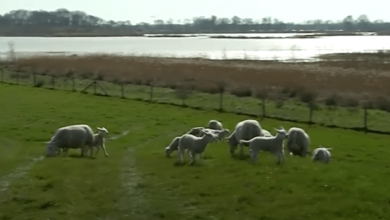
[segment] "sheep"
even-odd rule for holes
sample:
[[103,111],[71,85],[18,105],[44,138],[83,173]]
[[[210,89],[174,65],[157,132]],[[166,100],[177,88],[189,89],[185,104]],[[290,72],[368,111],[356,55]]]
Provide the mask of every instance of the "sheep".
[[236,150],[238,143],[240,148],[240,155],[244,154],[243,153],[243,145],[248,146],[244,143],[239,145],[239,140],[249,140],[262,134],[262,130],[260,125],[258,121],[250,119],[239,122],[236,126],[235,130],[226,139],[229,145],[230,153],[232,155],[234,154],[235,148]]
[[194,127],[190,129],[191,130],[186,133],[188,134],[192,134],[190,135],[198,136],[198,137],[202,135],[201,131],[206,128],[203,127]]
[[71,125],[59,128],[49,142],[45,142],[47,145],[46,156],[53,156],[56,151],[61,148],[67,152],[68,148],[81,148],[81,155],[79,156],[84,156],[84,152],[87,147],[92,148],[95,142],[95,137],[93,132],[90,126],[85,124],[81,124],[77,125]]
[[[107,129],[104,127],[101,128],[97,127],[98,133],[94,134],[95,140],[93,146],[97,148],[97,152],[96,150],[95,155],[97,155],[100,149],[101,148],[102,148],[104,152],[106,157],[108,157],[109,156],[106,150],[105,145],[105,138],[108,134],[109,133]],[[91,156],[92,154],[92,147],[91,150]]]
[[268,137],[263,136],[255,137],[249,140],[240,140],[240,144],[241,143],[249,144],[250,154],[253,163],[257,162],[257,157],[260,151],[267,151],[277,156],[277,163],[280,164],[282,160],[283,162],[284,160],[284,156],[283,141],[289,136],[283,127],[280,127],[280,129],[275,129],[278,133],[274,136]]
[[318,161],[325,163],[329,163],[331,158],[331,155],[330,150],[332,150],[332,148],[325,148],[322,146],[319,147],[321,148],[316,148],[313,152],[312,156],[312,160],[313,162]]
[[216,120],[210,120],[208,123],[207,128],[217,130],[223,130],[223,126],[222,123]]
[[197,137],[193,135],[189,134],[185,134],[180,138],[179,142],[177,158],[178,162],[184,163],[183,162],[183,155],[186,149],[188,154],[188,155],[191,159],[190,164],[194,164],[195,160],[196,154],[199,154],[199,157],[201,161],[203,161],[202,156],[202,154],[206,148],[208,144],[217,138],[213,133],[208,132],[204,132],[204,136],[200,137]]
[[303,129],[295,127],[291,127],[288,131],[288,137],[287,141],[286,150],[291,155],[300,155],[301,157],[305,157],[309,152],[310,139],[309,136]]
[[272,137],[272,134],[268,131],[264,129],[262,129],[261,132],[261,136],[268,137]]
[[178,150],[179,143],[181,136],[177,137],[175,137],[172,141],[165,149],[166,157],[170,157],[173,151]]
[[215,140],[222,141],[224,140],[226,136],[230,135],[230,130],[228,129],[217,130],[206,128],[202,130],[201,131],[201,132],[203,136],[204,132],[208,132],[212,133],[217,136],[217,139]]

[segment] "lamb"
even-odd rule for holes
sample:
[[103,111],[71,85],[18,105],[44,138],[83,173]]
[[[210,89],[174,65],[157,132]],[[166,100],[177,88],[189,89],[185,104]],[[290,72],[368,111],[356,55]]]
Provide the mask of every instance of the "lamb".
[[95,142],[95,137],[93,132],[90,126],[85,124],[80,124],[76,125],[71,125],[59,128],[49,142],[45,142],[47,145],[46,156],[53,156],[55,152],[62,148],[67,152],[68,148],[72,148],[74,149],[81,148],[81,155],[79,156],[84,156],[84,152],[87,147],[92,148]]
[[223,130],[223,126],[222,123],[216,120],[210,120],[208,123],[207,128],[217,130]]
[[[97,127],[97,130],[100,131],[96,134],[94,134],[95,140],[93,146],[97,148],[97,152],[96,150],[95,155],[97,155],[100,149],[101,148],[102,148],[104,152],[106,157],[108,157],[109,156],[106,150],[105,145],[105,138],[108,134],[108,130],[104,127],[101,128]],[[91,156],[92,154],[92,147],[91,150]]]
[[173,151],[178,150],[179,143],[181,136],[177,137],[175,137],[172,141],[165,149],[166,157],[170,157]]
[[305,157],[309,152],[309,148],[310,140],[309,136],[303,129],[295,127],[291,127],[288,131],[288,138],[287,142],[286,151],[290,153],[290,155],[298,155],[302,157]]
[[226,139],[229,145],[230,150],[230,154],[233,155],[235,150],[236,149],[238,144],[239,144],[240,148],[240,155],[243,155],[243,147],[242,145],[248,146],[248,145],[244,143],[240,144],[239,143],[241,139],[242,140],[249,140],[262,134],[262,130],[260,125],[258,121],[250,119],[239,122],[236,126],[235,130]]
[[206,131],[202,137],[197,137],[193,135],[189,134],[185,134],[180,138],[179,142],[177,158],[178,162],[184,163],[183,162],[183,155],[185,150],[187,150],[188,155],[191,159],[190,164],[194,164],[195,160],[196,154],[199,154],[199,157],[202,162],[203,158],[202,160],[202,154],[206,148],[209,143],[213,141],[217,138],[214,134]]
[[312,160],[313,162],[317,161],[325,163],[329,163],[331,158],[331,155],[330,150],[332,150],[332,148],[325,148],[322,146],[319,147],[321,148],[316,148],[313,152],[312,156]]
[[240,140],[240,143],[244,143],[249,144],[250,154],[253,163],[257,162],[257,157],[260,151],[267,151],[272,153],[277,156],[277,163],[280,164],[284,159],[283,141],[289,136],[283,127],[280,127],[280,129],[274,129],[278,132],[275,136],[267,137],[263,136],[255,137],[250,140]]
[[228,129],[217,130],[205,128],[206,129],[201,130],[203,136],[204,132],[208,132],[212,133],[217,136],[217,139],[215,140],[222,141],[224,140],[226,136],[230,135],[230,130]]
[[194,127],[190,129],[191,130],[186,133],[188,134],[192,134],[190,135],[198,136],[198,137],[202,135],[201,131],[206,128],[203,127]]

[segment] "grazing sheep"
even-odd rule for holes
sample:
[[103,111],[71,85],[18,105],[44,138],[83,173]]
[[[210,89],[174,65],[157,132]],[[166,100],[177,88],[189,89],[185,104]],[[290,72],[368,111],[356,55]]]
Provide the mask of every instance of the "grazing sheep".
[[283,160],[284,162],[283,142],[288,136],[288,135],[284,128],[280,126],[280,129],[274,129],[278,132],[275,136],[267,137],[263,136],[255,137],[249,140],[240,140],[240,143],[244,143],[249,144],[250,154],[253,163],[257,162],[257,157],[260,151],[267,151],[277,156],[278,161],[277,162],[279,165]]
[[[105,138],[108,134],[108,130],[107,129],[103,127],[101,128],[97,127],[97,130],[100,131],[96,134],[94,134],[95,139],[94,146],[95,147],[97,148],[97,152],[96,150],[95,155],[97,155],[100,149],[101,148],[102,148],[104,152],[106,157],[108,157],[108,154],[105,147]],[[92,155],[93,150],[91,147],[91,157]]]
[[227,141],[229,144],[230,153],[232,156],[234,152],[237,147],[238,143],[240,147],[240,155],[244,154],[243,153],[243,147],[242,145],[248,146],[248,145],[244,143],[240,144],[240,140],[249,140],[262,134],[262,130],[260,125],[258,121],[250,119],[239,122],[236,126],[235,130],[231,133],[229,137],[227,137]]
[[165,149],[166,157],[170,157],[173,151],[178,150],[179,143],[181,136],[177,137],[175,137],[172,141]]
[[206,128],[202,127],[192,127],[194,128],[190,128],[192,129],[186,133],[189,134],[190,134],[198,137],[202,135],[202,132],[201,131]]
[[207,128],[217,130],[223,130],[223,126],[222,123],[216,120],[210,120],[208,123]]
[[72,125],[59,128],[51,139],[50,141],[46,142],[47,146],[47,153],[46,151],[47,156],[53,156],[59,149],[63,149],[67,152],[68,148],[72,148],[74,149],[81,148],[81,155],[79,156],[84,156],[84,153],[87,147],[92,148],[95,142],[95,137],[93,132],[89,125],[83,124],[77,125]]
[[331,155],[330,150],[332,150],[332,148],[325,148],[321,146],[319,147],[321,148],[316,148],[313,152],[312,156],[312,160],[313,162],[317,161],[325,163],[329,163],[331,158]]
[[272,134],[268,131],[264,129],[262,129],[261,132],[261,136],[268,137],[272,137]]
[[291,127],[288,131],[288,136],[286,150],[291,155],[298,155],[302,157],[305,157],[309,152],[309,148],[310,140],[309,136],[303,129],[295,127]]
[[230,135],[230,130],[228,129],[217,130],[205,128],[201,131],[203,136],[204,132],[208,132],[212,133],[217,136],[217,139],[216,140],[220,141],[220,142],[224,140],[226,136]]
[[178,162],[184,163],[183,162],[183,155],[186,149],[188,154],[188,155],[191,159],[190,164],[192,164],[195,162],[195,158],[198,153],[199,155],[200,160],[204,160],[202,158],[202,154],[206,148],[208,144],[217,138],[213,133],[205,132],[204,131],[204,136],[200,137],[197,137],[193,135],[189,134],[185,134],[181,137],[179,142],[177,158]]

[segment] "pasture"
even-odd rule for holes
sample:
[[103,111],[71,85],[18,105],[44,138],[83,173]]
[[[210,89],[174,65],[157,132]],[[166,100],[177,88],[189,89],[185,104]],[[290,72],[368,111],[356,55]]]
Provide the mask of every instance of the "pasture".
[[[227,143],[211,143],[204,153],[204,164],[175,166],[176,151],[171,158],[165,158],[164,149],[174,137],[182,134],[194,126],[205,126],[210,119],[218,119],[232,132],[236,123],[248,117],[212,111],[203,111],[123,99],[102,97],[64,91],[51,91],[39,88],[0,84],[0,219],[135,219],[139,220],[166,219],[216,219],[220,220],[255,219],[270,220],[321,219],[384,219],[390,217],[390,189],[387,185],[390,179],[389,136],[362,133],[353,131],[295,124],[267,119],[259,122],[267,131],[282,124],[287,129],[292,126],[299,126],[307,130],[311,138],[311,150],[321,145],[334,148],[332,162],[328,165],[311,162],[309,158],[287,157],[285,164],[276,165],[276,157],[266,152],[260,154],[257,164],[251,165],[248,159],[234,159],[229,156]],[[110,156],[106,158],[101,150],[94,158],[79,158],[79,150],[69,150],[69,155],[52,158],[44,158],[45,146],[44,142],[49,140],[58,127],[79,123],[88,123],[94,128],[105,126],[109,132],[106,148]]]

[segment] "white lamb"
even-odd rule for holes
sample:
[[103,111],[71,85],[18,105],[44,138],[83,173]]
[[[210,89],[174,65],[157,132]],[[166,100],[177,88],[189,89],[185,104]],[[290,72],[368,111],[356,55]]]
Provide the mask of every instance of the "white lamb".
[[178,150],[179,143],[181,136],[177,137],[175,137],[172,141],[165,149],[166,157],[170,157],[172,153],[172,152]]
[[331,155],[330,150],[332,150],[332,148],[325,148],[322,146],[319,147],[321,148],[316,148],[313,152],[312,156],[312,160],[313,162],[317,161],[325,163],[329,163],[331,158]]
[[201,131],[205,128],[203,127],[194,127],[190,129],[191,130],[186,133],[188,134],[192,134],[190,135],[198,136],[198,137],[202,135]]
[[53,156],[59,149],[63,149],[67,152],[68,148],[72,148],[74,149],[81,148],[81,155],[79,156],[84,156],[84,153],[87,148],[92,148],[95,142],[95,137],[93,132],[90,126],[85,124],[80,124],[78,125],[72,125],[59,128],[51,139],[50,141],[46,142],[47,146],[47,153],[46,151],[47,156]]
[[309,136],[303,129],[295,127],[291,127],[288,132],[288,137],[287,141],[286,150],[290,155],[298,155],[302,157],[305,157],[309,152],[310,139]]
[[283,127],[279,128],[281,129],[275,129],[278,133],[274,136],[268,137],[263,136],[259,137],[255,137],[250,140],[240,140],[240,143],[244,143],[249,144],[250,154],[253,163],[257,162],[257,157],[260,151],[266,151],[270,152],[276,156],[278,160],[277,163],[280,164],[284,159],[283,141],[289,136]]
[[216,140],[220,141],[220,142],[224,140],[226,136],[230,135],[230,130],[228,129],[217,130],[205,128],[205,129],[201,130],[203,136],[204,134],[204,132],[208,132],[212,133],[217,136],[217,139]]
[[248,146],[248,144],[242,143],[241,145],[240,140],[249,140],[255,137],[263,135],[262,134],[262,130],[260,125],[258,121],[250,119],[239,122],[236,126],[235,129],[230,135],[227,139],[227,141],[229,144],[230,154],[233,155],[235,150],[237,149],[237,145],[239,144],[240,150],[240,155],[244,154],[243,153],[243,145]]
[[207,128],[213,129],[216,130],[223,130],[223,126],[222,123],[216,120],[210,120],[208,123]]
[[[106,150],[105,145],[105,138],[108,134],[108,130],[104,127],[101,128],[97,127],[97,130],[100,131],[96,134],[94,134],[95,139],[94,146],[95,147],[97,148],[97,152],[96,150],[95,155],[97,155],[100,149],[101,148],[102,148],[104,152],[106,157],[108,157],[109,156]],[[90,148],[92,155],[92,147],[91,150]]]
[[185,134],[181,137],[179,142],[177,158],[178,162],[184,163],[183,162],[183,156],[185,151],[187,150],[188,155],[191,159],[190,164],[192,164],[195,162],[195,158],[198,153],[201,161],[203,160],[202,158],[202,154],[205,150],[208,144],[214,140],[216,139],[216,137],[213,133],[205,132],[204,131],[204,136],[200,137],[196,137],[196,136],[189,134]]

